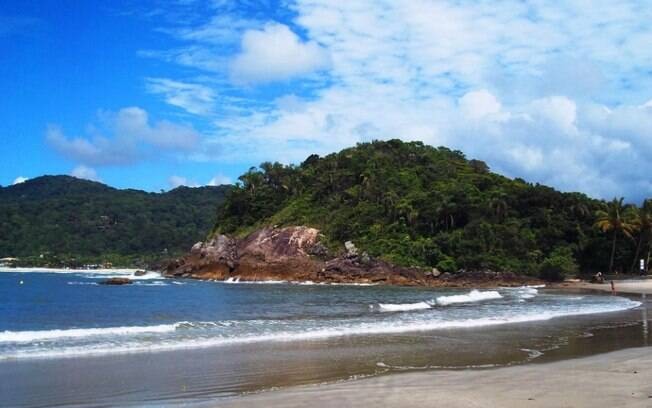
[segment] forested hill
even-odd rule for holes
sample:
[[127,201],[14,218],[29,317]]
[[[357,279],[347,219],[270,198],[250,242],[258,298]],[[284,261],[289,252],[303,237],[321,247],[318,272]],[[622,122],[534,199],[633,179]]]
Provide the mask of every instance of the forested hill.
[[[466,159],[462,152],[428,146],[418,142],[407,143],[395,140],[362,144],[324,157],[313,155],[298,166],[264,163],[241,176],[239,185],[230,192],[219,212],[214,232],[243,234],[265,225],[307,225],[321,229],[329,246],[336,251],[348,239],[370,254],[401,265],[435,267],[445,271],[486,268],[535,274],[551,264],[569,272],[579,267],[583,271],[608,271],[613,235],[595,228],[596,212],[606,208],[606,203],[579,193],[562,193],[552,188],[518,179],[513,180],[491,172],[484,162]],[[628,270],[633,260],[637,239],[634,233],[631,238],[617,237],[615,269]]]
[[155,259],[165,256],[165,250],[171,254],[184,252],[196,241],[204,239],[215,221],[215,212],[230,186],[204,187],[194,188],[180,187],[165,193],[149,193],[137,190],[119,190],[100,183],[64,176],[42,176],[16,185],[0,188],[0,257],[38,257],[44,253],[45,262],[69,261],[73,257],[79,262],[110,260],[122,263],[140,259]]

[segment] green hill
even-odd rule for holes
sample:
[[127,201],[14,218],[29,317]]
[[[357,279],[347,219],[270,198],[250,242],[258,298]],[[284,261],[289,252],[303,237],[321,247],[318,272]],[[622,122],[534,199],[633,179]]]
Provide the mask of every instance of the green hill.
[[[348,239],[372,255],[400,265],[434,267],[447,271],[484,268],[534,274],[550,266],[561,266],[563,270],[607,271],[613,237],[594,228],[595,213],[606,205],[603,201],[592,199],[581,193],[562,193],[552,188],[518,179],[513,180],[491,172],[484,162],[466,159],[462,152],[428,146],[418,142],[406,143],[396,140],[362,144],[325,157],[313,155],[298,166],[264,163],[241,176],[239,185],[230,191],[219,213],[214,232],[244,234],[264,225],[307,225],[321,229],[329,246],[337,252]],[[636,243],[619,237],[615,266],[623,270],[630,268]]]
[[43,176],[12,186],[0,188],[0,257],[11,257],[29,258],[24,262],[44,264],[70,264],[73,257],[73,264],[111,260],[118,264],[149,261],[186,251],[193,243],[204,238],[214,223],[216,210],[230,186],[190,188],[180,187],[165,193],[149,193],[137,190],[119,190],[100,183],[64,176]]

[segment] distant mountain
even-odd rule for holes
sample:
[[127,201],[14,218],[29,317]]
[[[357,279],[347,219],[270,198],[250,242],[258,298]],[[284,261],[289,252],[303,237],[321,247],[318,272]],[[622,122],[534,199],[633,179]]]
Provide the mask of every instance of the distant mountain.
[[204,238],[214,223],[216,210],[231,186],[209,186],[196,188],[180,187],[165,193],[150,193],[133,189],[119,190],[100,183],[67,176],[41,176],[16,185],[0,188],[0,257],[39,257],[42,253],[47,258],[88,260],[116,260],[120,263],[129,259],[163,257],[165,253],[174,254],[187,250],[193,243]]
[[[219,211],[214,232],[243,236],[261,227],[303,225],[319,229],[324,235],[323,241],[334,251],[343,250],[345,240],[352,240],[358,248],[392,263],[405,266],[436,267],[440,270],[453,272],[462,269],[487,269],[537,274],[550,265],[562,265],[564,270],[603,271],[608,270],[613,233],[605,234],[594,227],[597,211],[605,208],[606,203],[579,193],[564,193],[543,185],[508,178],[492,172],[483,161],[467,159],[463,153],[442,147],[435,148],[419,142],[406,143],[398,139],[361,144],[324,157],[313,155],[297,166],[266,163],[243,174]],[[636,242],[619,236],[615,256],[617,269],[628,270],[633,261]]]

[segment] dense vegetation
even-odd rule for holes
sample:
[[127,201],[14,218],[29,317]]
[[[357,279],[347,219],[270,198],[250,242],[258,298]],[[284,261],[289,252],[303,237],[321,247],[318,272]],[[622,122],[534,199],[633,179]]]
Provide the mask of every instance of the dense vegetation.
[[149,261],[184,252],[195,242],[204,238],[212,226],[216,208],[222,201],[228,186],[194,188],[180,187],[165,193],[151,193],[135,190],[119,190],[99,183],[66,176],[43,176],[12,186],[0,188],[0,257],[20,257],[25,262],[32,264],[63,264],[70,265],[111,261],[115,264],[131,264]]
[[[244,234],[263,225],[309,225],[321,229],[329,246],[335,251],[348,239],[370,254],[401,265],[433,267],[452,272],[461,268],[505,270],[544,276],[554,280],[566,273],[616,270],[627,271],[643,250],[649,253],[650,235],[635,214],[638,210],[620,203],[619,215],[629,227],[623,229],[623,223],[610,217],[610,210],[618,201],[608,204],[579,193],[563,193],[543,185],[528,183],[520,179],[512,180],[491,172],[485,162],[466,159],[462,152],[427,146],[419,142],[406,143],[396,140],[362,144],[322,158],[314,154],[299,166],[265,163],[244,173],[219,210],[214,232]],[[607,216],[607,225],[596,222]]]

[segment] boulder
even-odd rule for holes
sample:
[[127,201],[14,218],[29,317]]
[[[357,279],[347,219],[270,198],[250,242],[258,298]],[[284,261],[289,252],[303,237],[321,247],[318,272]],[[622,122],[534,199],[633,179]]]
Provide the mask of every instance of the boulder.
[[99,284],[104,285],[126,285],[131,284],[133,283],[131,279],[127,278],[115,277],[111,278],[110,278],[100,281]]
[[134,274],[134,276],[143,276],[147,274],[147,271],[145,270],[136,270]]
[[358,250],[352,241],[346,241],[345,243],[346,257],[352,258],[358,256]]

